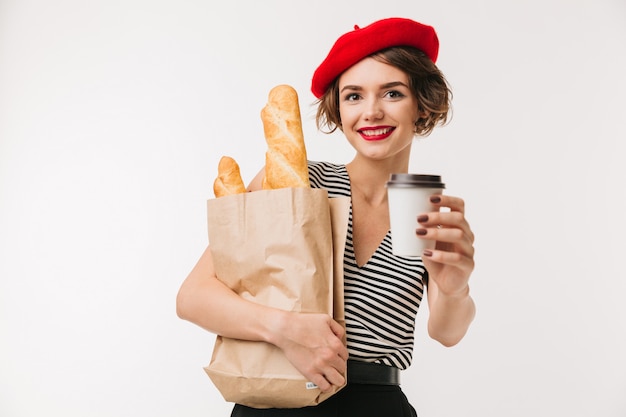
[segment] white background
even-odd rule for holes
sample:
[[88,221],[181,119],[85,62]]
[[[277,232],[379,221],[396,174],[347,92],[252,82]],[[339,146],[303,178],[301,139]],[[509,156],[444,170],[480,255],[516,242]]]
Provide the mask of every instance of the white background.
[[220,156],[229,154],[239,162],[247,182],[262,165],[266,147],[259,114],[273,85],[292,84],[299,92],[309,158],[346,162],[353,156],[341,136],[316,133],[310,76],[340,34],[383,17],[404,16],[436,26],[441,42],[439,64],[454,89],[454,116],[450,124],[414,144],[411,171],[442,174],[449,193],[465,197],[468,217],[477,236],[472,291],[479,311],[467,337],[456,348],[443,348],[425,335],[426,307],[418,315],[414,365],[403,375],[403,387],[421,417],[626,416],[626,276],[624,272],[626,96],[626,4],[623,0],[427,1],[272,1],[58,0],[0,0],[0,415],[4,417],[43,416],[227,416],[232,405],[225,403],[201,368],[209,362],[214,336],[175,316],[175,294],[207,243],[205,209]]

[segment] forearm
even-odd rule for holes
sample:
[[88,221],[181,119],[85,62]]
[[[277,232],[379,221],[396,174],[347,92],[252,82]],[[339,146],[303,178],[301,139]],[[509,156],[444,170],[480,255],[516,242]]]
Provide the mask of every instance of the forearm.
[[434,300],[428,303],[430,311],[428,323],[428,330],[430,337],[449,347],[455,345],[463,338],[475,316],[475,304],[469,293],[469,286],[462,293],[453,295],[447,295],[439,292]]
[[249,301],[242,298],[215,277],[211,256],[208,249],[181,286],[176,299],[176,306],[178,317],[191,322],[211,332],[230,338],[272,342],[282,319],[284,312]]
[[265,341],[282,349],[289,361],[309,380],[316,383],[324,392],[334,385],[339,386],[345,382],[344,376],[348,354],[347,349],[342,342],[345,330],[327,314],[299,313],[272,308],[246,300],[234,292],[216,277],[211,253],[208,247],[194,268],[183,283],[177,295],[176,304],[178,316],[214,333],[230,338],[254,341]]

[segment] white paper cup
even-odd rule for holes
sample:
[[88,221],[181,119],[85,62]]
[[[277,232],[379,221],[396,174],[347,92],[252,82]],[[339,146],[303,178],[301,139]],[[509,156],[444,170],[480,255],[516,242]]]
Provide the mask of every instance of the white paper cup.
[[405,174],[391,174],[390,178],[386,185],[387,189],[393,254],[400,256],[422,256],[424,249],[433,249],[436,241],[419,238],[416,234],[416,230],[419,226],[417,219],[418,215],[439,210],[430,201],[430,196],[434,194],[442,194],[445,184],[441,182],[441,177],[437,175]]

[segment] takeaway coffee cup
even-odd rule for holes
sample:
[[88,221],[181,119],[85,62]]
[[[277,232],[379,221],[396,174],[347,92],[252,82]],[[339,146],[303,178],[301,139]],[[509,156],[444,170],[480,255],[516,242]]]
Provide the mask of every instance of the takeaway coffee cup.
[[422,256],[424,249],[434,249],[435,241],[418,238],[415,231],[418,227],[417,218],[419,214],[428,212],[439,211],[430,201],[430,196],[434,194],[442,194],[445,184],[441,182],[441,177],[437,175],[403,174],[391,174],[390,178],[386,185],[387,189],[393,254],[401,256]]

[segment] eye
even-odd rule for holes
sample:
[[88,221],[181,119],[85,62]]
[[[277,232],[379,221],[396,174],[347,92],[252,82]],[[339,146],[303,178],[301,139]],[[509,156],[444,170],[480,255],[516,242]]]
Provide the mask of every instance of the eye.
[[356,101],[360,99],[360,95],[356,93],[349,93],[344,96],[344,101]]
[[387,92],[386,91],[385,96],[392,99],[396,99],[405,97],[405,94],[397,90],[391,90]]

